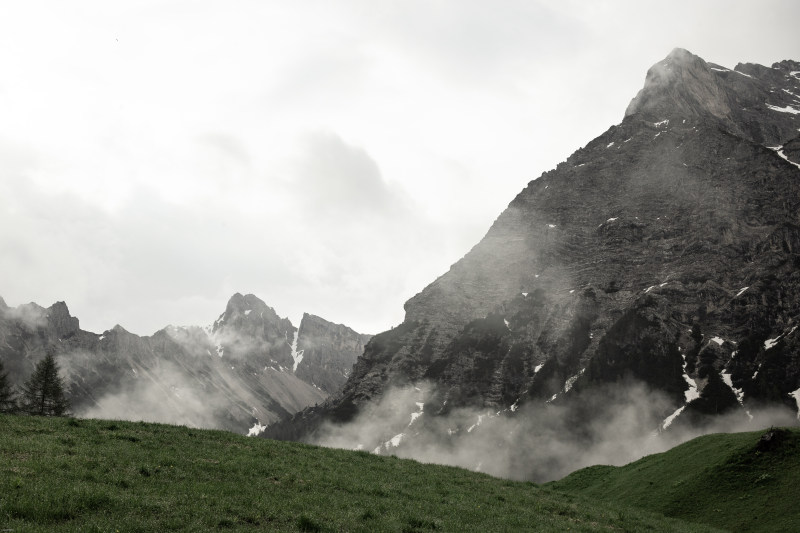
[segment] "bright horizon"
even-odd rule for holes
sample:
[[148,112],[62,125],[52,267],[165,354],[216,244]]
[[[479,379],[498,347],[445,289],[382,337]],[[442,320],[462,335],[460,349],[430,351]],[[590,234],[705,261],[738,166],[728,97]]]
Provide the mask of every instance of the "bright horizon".
[[288,4],[277,2],[74,2],[36,1],[0,6],[0,294],[8,305],[65,301],[84,329],[99,333],[117,324],[145,336],[167,325],[208,325],[216,319],[233,293],[253,293],[297,326],[304,311],[365,333],[378,333],[402,322],[404,302],[446,271],[481,239],[495,219],[526,184],[622,119],[625,108],[643,84],[647,69],[677,46],[730,69],[740,62],[771,63],[785,59],[800,60],[800,4],[788,0],[757,2],[504,2],[501,6],[475,1],[347,2]]

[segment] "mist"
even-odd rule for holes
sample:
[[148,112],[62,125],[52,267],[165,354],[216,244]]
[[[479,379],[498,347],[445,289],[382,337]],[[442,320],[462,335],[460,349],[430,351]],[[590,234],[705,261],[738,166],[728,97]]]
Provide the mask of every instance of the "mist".
[[706,433],[752,431],[771,426],[798,424],[794,414],[788,409],[767,409],[751,412],[752,420],[742,412],[721,416],[713,423],[702,428],[682,428],[677,424],[666,431],[659,431],[666,414],[675,407],[666,396],[639,383],[593,389],[565,404],[531,404],[499,410],[495,408],[458,408],[444,414],[432,414],[447,408],[433,401],[435,389],[430,383],[391,389],[373,406],[368,407],[347,425],[323,425],[313,442],[318,445],[350,449],[359,449],[432,463],[451,465],[510,479],[543,482],[559,479],[580,468],[599,464],[621,466],[650,454],[662,452],[690,439]]

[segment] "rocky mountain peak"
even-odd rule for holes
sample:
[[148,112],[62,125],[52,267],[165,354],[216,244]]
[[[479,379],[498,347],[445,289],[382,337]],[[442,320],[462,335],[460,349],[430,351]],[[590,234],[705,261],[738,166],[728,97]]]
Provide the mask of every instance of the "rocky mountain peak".
[[673,118],[693,118],[709,114],[721,119],[728,117],[731,111],[730,102],[719,78],[715,75],[711,65],[700,58],[683,49],[676,48],[664,59],[654,65],[648,70],[643,88],[632,101],[625,112],[625,116],[639,113],[657,116],[662,119]]
[[295,329],[287,319],[279,317],[275,310],[253,294],[242,295],[236,292],[228,301],[225,312],[213,323],[212,332],[217,332],[224,327],[250,330],[263,328],[267,323],[284,332]]
[[61,301],[55,303],[47,309],[48,323],[55,329],[56,335],[60,338],[68,337],[78,332],[79,328],[79,319],[70,315],[69,310],[65,302]]
[[786,60],[776,63],[771,67],[746,63],[737,65],[733,70],[708,62],[684,49],[676,48],[666,58],[652,66],[647,73],[644,86],[628,106],[624,117],[638,117],[654,123],[670,120],[674,123],[687,121],[693,125],[701,121],[708,125],[714,125],[734,135],[764,146],[782,146],[798,136],[800,104],[800,66],[796,61]]

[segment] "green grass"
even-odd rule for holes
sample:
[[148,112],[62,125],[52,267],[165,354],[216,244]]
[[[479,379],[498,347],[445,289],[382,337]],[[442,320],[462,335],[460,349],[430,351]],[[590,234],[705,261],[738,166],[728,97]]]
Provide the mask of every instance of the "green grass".
[[0,531],[26,531],[138,532],[251,530],[324,532],[343,531],[385,531],[408,532],[447,531],[708,531],[708,527],[689,524],[644,511],[592,503],[580,496],[553,493],[529,483],[512,482],[456,468],[431,465],[365,453],[314,447],[300,444],[248,438],[224,432],[154,424],[0,415]]
[[800,532],[800,428],[778,430],[782,436],[771,449],[759,449],[759,440],[767,431],[732,434],[715,434],[697,438],[663,453],[649,456],[623,467],[595,466],[577,471],[563,479],[545,486],[554,490],[610,501],[618,504],[634,506],[690,521],[707,524],[733,531]]

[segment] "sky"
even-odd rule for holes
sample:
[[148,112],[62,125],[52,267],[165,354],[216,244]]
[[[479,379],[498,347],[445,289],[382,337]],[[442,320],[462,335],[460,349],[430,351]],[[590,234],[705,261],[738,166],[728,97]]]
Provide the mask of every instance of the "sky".
[[731,1],[590,1],[360,0],[281,2],[272,0],[102,1],[42,1],[0,2],[0,295],[8,305],[65,301],[84,329],[99,333],[117,325],[146,336],[167,325],[209,325],[222,313],[232,293],[253,293],[296,325],[305,311],[365,333],[377,333],[403,322],[403,304],[474,247],[517,192],[622,118],[628,104],[642,86],[647,69],[678,46],[730,69],[740,62],[765,63],[800,58],[800,3],[793,0]]

